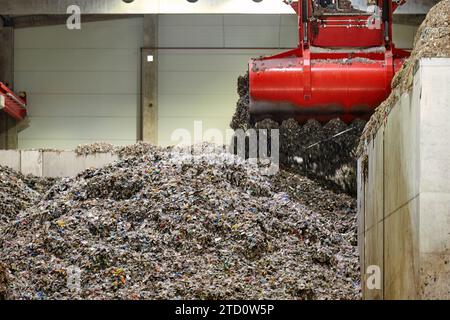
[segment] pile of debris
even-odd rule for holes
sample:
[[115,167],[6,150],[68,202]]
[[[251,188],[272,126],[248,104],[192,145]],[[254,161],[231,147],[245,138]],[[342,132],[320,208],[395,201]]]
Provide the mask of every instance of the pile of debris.
[[0,266],[0,301],[8,299],[8,290],[9,292],[8,286],[8,282],[6,269],[1,263]]
[[362,154],[366,146],[373,138],[402,94],[412,89],[414,74],[414,69],[418,61],[422,58],[445,57],[450,57],[450,0],[442,0],[435,5],[428,13],[425,19],[419,28],[415,36],[413,49],[409,58],[404,63],[399,72],[395,75],[391,85],[392,91],[389,97],[378,107],[365,128],[358,147],[357,153]]
[[100,153],[115,153],[117,148],[112,144],[104,142],[94,142],[96,143],[86,144],[80,145],[75,148],[75,153],[80,156],[84,155],[83,156],[91,154]]
[[250,120],[249,101],[249,74],[248,72],[243,76],[239,76],[237,82],[237,90],[239,97],[236,105],[236,109],[231,121],[230,126],[233,130],[241,129],[245,131],[251,128]]
[[12,219],[20,212],[35,203],[40,199],[40,194],[28,186],[24,181],[24,176],[7,167],[0,166],[0,227],[4,226],[8,222]]
[[[25,199],[30,206],[15,216],[9,215],[9,224],[0,229],[0,265],[7,269],[8,297],[15,299],[286,299],[360,299],[355,203],[351,197],[324,189],[311,180],[284,171],[272,177],[262,175],[256,167],[229,153],[202,154],[182,153],[178,150],[154,148],[144,155],[126,157],[101,169],[89,169],[75,177],[60,180],[37,201]],[[129,154],[142,152],[142,145],[127,148]]]
[[249,103],[249,93],[248,74],[238,77],[238,91],[239,97],[230,126],[233,130],[241,129],[247,132],[251,129],[278,129],[280,136],[280,163],[284,169],[306,176],[337,190],[343,191],[354,196],[356,195],[356,149],[366,121],[358,119],[348,125],[337,118],[330,121],[324,125],[315,120],[311,119],[301,126],[295,119],[284,120],[281,124],[270,119],[266,119],[252,124],[250,120]]
[[133,145],[117,146],[109,143],[103,142],[98,142],[87,144],[80,145],[75,148],[75,153],[79,156],[83,156],[102,153],[109,153],[118,155],[120,158],[124,158],[134,156],[141,156],[153,151],[156,147],[153,145],[142,141]]

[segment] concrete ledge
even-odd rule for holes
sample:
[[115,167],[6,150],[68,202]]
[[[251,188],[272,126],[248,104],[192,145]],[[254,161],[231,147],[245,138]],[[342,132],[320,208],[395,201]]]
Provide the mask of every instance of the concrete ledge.
[[42,152],[40,151],[21,151],[21,167],[20,171],[24,174],[26,175],[30,174],[35,176],[39,176],[39,177],[43,176],[43,169]]
[[20,151],[14,150],[4,150],[0,151],[0,165],[9,167],[17,171],[20,171],[21,167],[21,156]]
[[61,177],[74,176],[83,171],[89,168],[99,168],[118,160],[120,158],[115,154],[107,153],[103,153],[79,156],[73,151],[52,151],[30,150],[13,151],[5,150],[0,150],[0,165],[9,167],[26,175],[30,174],[41,177]]
[[420,281],[421,285],[420,290],[421,297],[427,299],[443,299],[443,297],[448,297],[450,292],[450,250],[446,254],[430,253],[423,253],[420,255],[420,259],[422,267],[420,271]]

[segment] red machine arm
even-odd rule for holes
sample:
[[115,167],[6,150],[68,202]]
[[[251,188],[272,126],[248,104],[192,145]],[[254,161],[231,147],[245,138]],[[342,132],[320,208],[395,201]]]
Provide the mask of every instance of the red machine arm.
[[353,8],[348,2],[344,10],[337,7],[321,7],[316,0],[305,0],[289,2],[298,15],[299,44],[296,49],[273,56],[251,60],[249,65],[250,111],[253,123],[267,117],[279,121],[292,117],[302,122],[312,118],[325,122],[337,116],[347,123],[357,118],[368,118],[376,107],[389,95],[391,89],[390,84],[393,77],[409,53],[395,48],[392,42],[392,12],[399,3],[394,6],[391,0],[378,0],[372,11],[368,12]]
[[12,117],[17,120],[22,120],[26,117],[27,113],[26,108],[26,101],[18,96],[13,92],[4,84],[0,82],[0,109],[8,114]]

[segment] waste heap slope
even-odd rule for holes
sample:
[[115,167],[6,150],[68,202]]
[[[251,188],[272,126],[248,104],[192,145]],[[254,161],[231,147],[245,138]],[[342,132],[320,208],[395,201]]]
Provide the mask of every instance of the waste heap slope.
[[[358,256],[356,245],[356,224],[355,201],[351,197],[324,189],[311,180],[283,171],[273,177],[264,176],[254,167],[230,154],[182,155],[170,149],[154,148],[145,155],[126,157],[115,163],[100,169],[89,169],[75,177],[63,179],[55,184],[40,201],[22,212],[5,227],[0,230],[0,263],[8,269],[8,296],[14,299],[287,299],[356,299],[360,297]],[[78,287],[72,279],[80,279]]]
[[239,96],[234,114],[231,121],[230,126],[235,131],[240,129],[248,133],[250,129],[278,129],[280,136],[280,163],[284,169],[306,176],[334,188],[356,196],[356,148],[365,124],[364,120],[356,119],[349,125],[337,118],[323,125],[313,118],[302,125],[292,118],[279,123],[269,118],[252,124],[249,108],[249,82],[248,73],[244,76],[239,76],[237,83],[237,89]]

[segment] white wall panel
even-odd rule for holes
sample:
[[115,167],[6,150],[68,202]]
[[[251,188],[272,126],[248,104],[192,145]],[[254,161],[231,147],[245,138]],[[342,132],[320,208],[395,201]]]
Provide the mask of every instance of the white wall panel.
[[274,26],[225,26],[225,47],[250,48],[275,48],[280,46],[280,28],[279,24]]
[[159,27],[170,26],[222,26],[223,15],[208,14],[200,15],[172,15],[159,15]]
[[[159,82],[158,94],[182,94],[186,95],[207,94],[227,94],[236,81],[235,74],[234,72],[228,72],[224,71],[219,74],[216,72],[181,72],[172,71],[168,72],[161,72],[158,80]],[[244,66],[244,73],[245,71],[245,64]]]
[[298,30],[295,26],[285,25],[281,25],[280,30],[280,37],[279,44],[281,48],[289,48],[296,47],[298,42]]
[[131,117],[112,118],[106,117],[36,117],[32,118],[33,126],[39,127],[39,133],[37,136],[34,130],[24,130],[21,138],[26,140],[41,139],[45,139],[49,140],[56,139],[65,139],[69,140],[86,139],[91,139],[96,138],[102,141],[115,140],[128,140],[135,139],[135,133],[133,130],[135,126],[135,118]]
[[159,60],[159,70],[166,72],[168,71],[191,72],[203,72],[226,71],[238,71],[242,72],[243,68],[243,64],[246,64],[255,53],[268,54],[277,52],[277,49],[264,50],[244,49],[237,50],[233,49],[221,49],[203,50],[196,49],[192,50],[161,50]]
[[180,48],[187,47],[187,48],[194,47],[222,47],[224,35],[222,26],[159,26],[159,47],[176,47]]
[[158,138],[160,144],[165,145],[176,143],[170,139],[174,130],[183,128],[193,133],[194,121],[202,121],[205,130],[213,128],[218,129],[225,135],[234,112],[237,99],[236,84],[238,76],[247,72],[249,58],[256,56],[274,54],[280,52],[279,47],[295,47],[297,41],[296,16],[264,15],[231,15],[181,16],[165,15],[160,17],[159,38],[159,46],[178,49],[160,49],[159,57],[158,117],[159,121]]
[[[29,116],[34,117],[81,117],[85,116],[90,117],[137,117],[137,108],[134,107],[139,104],[139,98],[136,94],[122,95],[101,94],[91,95],[86,94],[82,95],[78,94],[57,94],[53,95],[41,94],[31,94],[28,99],[29,104],[28,109]],[[92,106],[95,101],[95,107]]]
[[163,48],[169,47],[182,48],[277,48],[281,45],[285,47],[292,47],[296,45],[297,41],[296,15],[180,15],[164,15],[160,16],[159,29],[159,46]]
[[[227,26],[279,26],[281,18],[281,15],[224,15],[224,24]],[[295,20],[295,15],[292,15],[294,18]]]
[[[159,104],[164,108],[160,108],[159,117],[196,117],[201,120],[206,114],[211,114],[217,117],[230,117],[233,113],[233,108],[230,108],[230,94],[208,94],[210,95],[202,94],[192,95],[172,94],[159,95]],[[208,108],[205,106],[211,106]],[[234,99],[234,95],[232,95]]]
[[141,18],[133,18],[87,23],[82,23],[82,31],[69,30],[64,26],[54,26],[19,29],[15,30],[15,86],[18,91],[26,91],[28,95],[30,126],[19,134],[19,148],[72,148],[81,143],[104,141],[116,144],[134,143],[137,138],[137,131],[139,100],[139,76],[140,50],[143,38],[143,22]]
[[171,140],[171,134],[178,129],[186,129],[193,135],[194,121],[202,121],[204,131],[213,128],[218,129],[225,135],[234,112],[237,99],[236,84],[238,76],[246,72],[250,57],[280,52],[276,49],[261,50],[249,49],[228,49],[206,50],[201,49],[185,50],[170,50],[160,50],[158,100],[159,108],[158,116],[159,120],[159,128],[158,137],[160,145],[169,145],[177,142]]
[[19,85],[15,88],[24,89],[31,94],[125,94],[138,94],[138,80],[135,72],[110,71],[104,72],[55,72],[39,71],[37,72],[15,72],[15,80]]
[[99,49],[104,48],[109,49],[116,48],[135,48],[142,43],[143,33],[142,18],[134,18],[130,19],[124,19],[94,22],[82,23],[82,30],[69,30],[64,26],[53,26],[30,28],[16,30],[15,49],[31,48],[54,49],[52,48],[73,49],[84,49],[88,48]]
[[135,72],[137,60],[136,58],[139,54],[139,48],[108,49],[97,49],[93,48],[89,49],[40,49],[32,48],[16,49],[15,56],[15,63],[16,67],[15,71],[20,72],[43,71],[56,71],[60,72],[81,71],[93,72],[94,71],[130,71]]
[[281,25],[284,26],[294,26],[294,28],[297,27],[297,16],[293,14],[291,15],[281,15]]

